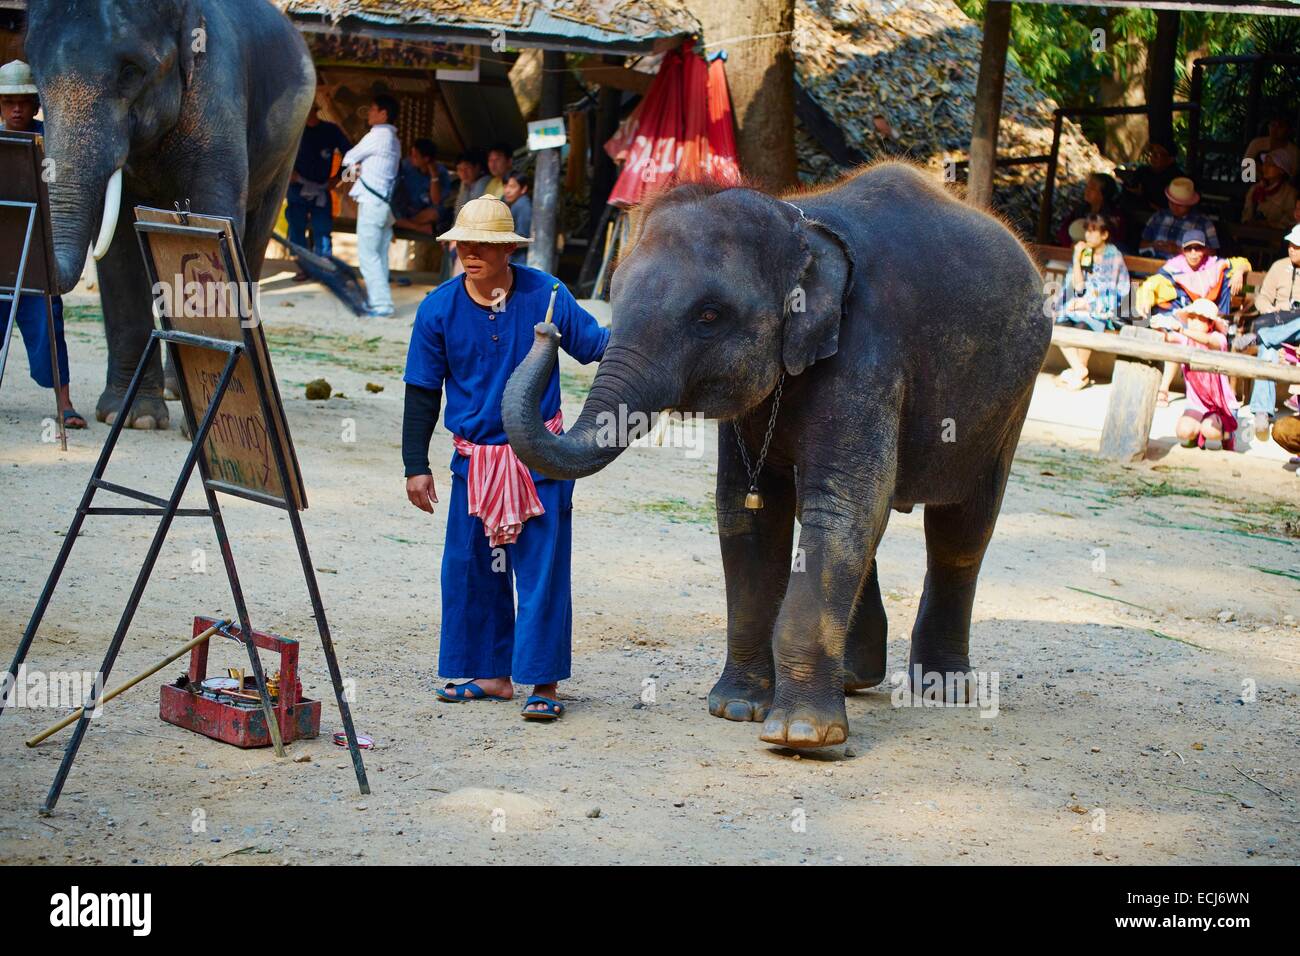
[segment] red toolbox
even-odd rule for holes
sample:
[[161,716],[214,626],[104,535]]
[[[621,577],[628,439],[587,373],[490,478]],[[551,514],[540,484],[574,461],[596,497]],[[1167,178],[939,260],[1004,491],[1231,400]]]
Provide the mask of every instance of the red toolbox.
[[[161,688],[160,718],[165,721],[241,748],[265,747],[272,743],[253,676],[244,677],[244,686],[234,691],[205,686],[209,641],[192,649],[188,673]],[[272,695],[273,709],[278,719],[283,743],[317,737],[320,731],[321,701],[303,698],[298,677],[298,641],[253,630],[253,642],[257,648],[279,653],[279,677]],[[195,617],[192,635],[197,636],[220,621],[207,617]],[[218,631],[212,639],[223,633],[242,641],[246,639],[238,625],[233,623],[224,631]]]

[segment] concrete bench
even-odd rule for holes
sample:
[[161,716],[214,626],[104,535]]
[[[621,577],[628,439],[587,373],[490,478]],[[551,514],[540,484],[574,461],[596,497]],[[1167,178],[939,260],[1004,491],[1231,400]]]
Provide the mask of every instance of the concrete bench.
[[1196,369],[1222,373],[1226,375],[1300,385],[1300,366],[1270,362],[1253,356],[1195,348],[1167,343],[1160,331],[1125,325],[1117,335],[1058,325],[1053,328],[1052,343],[1057,346],[1080,348],[1115,355],[1115,364],[1111,392],[1099,448],[1102,457],[1125,462],[1141,460],[1145,454],[1156,407],[1163,362],[1176,362]]

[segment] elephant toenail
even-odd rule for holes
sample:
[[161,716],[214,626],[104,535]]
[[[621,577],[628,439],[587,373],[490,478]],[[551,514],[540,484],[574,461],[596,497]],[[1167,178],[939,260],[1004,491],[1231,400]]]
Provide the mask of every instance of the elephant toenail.
[[747,701],[737,700],[731,700],[726,703],[723,709],[723,715],[726,719],[736,721],[747,721],[751,719],[753,708]]

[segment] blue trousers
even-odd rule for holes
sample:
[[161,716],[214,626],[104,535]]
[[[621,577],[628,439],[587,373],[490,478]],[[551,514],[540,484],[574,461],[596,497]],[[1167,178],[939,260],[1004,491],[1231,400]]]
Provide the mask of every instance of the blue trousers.
[[[43,296],[25,293],[20,299],[16,319],[16,324],[25,344],[31,378],[42,388],[53,388],[54,380],[45,307]],[[64,334],[63,305],[60,297],[54,297],[52,303],[61,384],[69,384],[70,372],[67,348]],[[12,301],[0,300],[0,335],[3,335],[3,324],[8,322]]]
[[[1280,362],[1278,346],[1294,339],[1300,334],[1300,317],[1284,324],[1260,329],[1257,334],[1259,343],[1257,357],[1274,362]],[[1276,383],[1270,380],[1256,379],[1253,385],[1251,397],[1249,404],[1252,411],[1273,415],[1277,406]]]
[[[332,252],[332,207],[328,200],[323,207],[301,197],[301,185],[293,184],[288,189],[286,215],[290,241],[322,256],[329,256]],[[310,244],[307,236],[310,229]]]
[[480,518],[468,515],[467,482],[454,474],[441,573],[442,611],[438,673],[446,678],[511,676],[520,684],[547,684],[568,679],[571,671],[572,606],[570,573],[573,481],[538,480],[535,485],[545,513],[526,522],[516,543],[491,548]]

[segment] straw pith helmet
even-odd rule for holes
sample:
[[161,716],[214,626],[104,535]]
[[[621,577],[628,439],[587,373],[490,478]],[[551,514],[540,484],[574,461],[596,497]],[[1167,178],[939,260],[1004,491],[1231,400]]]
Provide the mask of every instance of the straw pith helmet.
[[458,214],[453,228],[437,237],[439,241],[456,241],[490,243],[507,243],[522,244],[531,243],[531,239],[517,235],[514,230],[514,221],[509,207],[503,200],[486,195],[466,202]]
[[32,72],[28,64],[20,60],[14,60],[0,67],[0,96],[38,96],[39,92],[34,83]]

